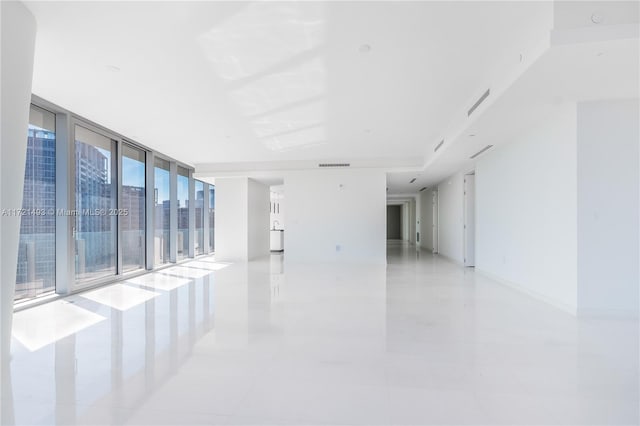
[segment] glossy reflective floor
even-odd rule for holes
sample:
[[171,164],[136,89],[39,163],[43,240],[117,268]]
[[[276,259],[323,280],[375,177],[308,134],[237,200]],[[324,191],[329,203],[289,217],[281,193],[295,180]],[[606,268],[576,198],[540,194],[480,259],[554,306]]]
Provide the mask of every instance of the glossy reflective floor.
[[638,424],[638,321],[579,319],[447,261],[397,243],[390,246],[388,266],[283,265],[281,254],[246,264],[225,264],[208,257],[17,313],[15,319],[11,374],[3,380],[2,424],[401,424]]

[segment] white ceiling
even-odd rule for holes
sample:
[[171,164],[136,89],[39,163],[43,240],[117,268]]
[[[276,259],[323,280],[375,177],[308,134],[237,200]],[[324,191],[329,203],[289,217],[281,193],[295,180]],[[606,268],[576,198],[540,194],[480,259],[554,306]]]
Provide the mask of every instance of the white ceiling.
[[240,162],[273,162],[335,160],[354,162],[367,160],[383,167],[423,165],[426,152],[457,110],[468,105],[503,61],[517,57],[523,46],[551,27],[550,2],[111,2],[46,2],[27,2],[38,23],[33,93],[182,161],[198,166]]
[[[558,107],[562,107],[568,103],[604,99],[637,98],[640,93],[640,46],[636,33],[636,38],[625,38],[602,41],[552,46],[485,110],[474,120],[462,125],[456,135],[426,161],[425,166],[411,171],[388,174],[389,193],[411,194],[423,187],[431,187],[457,171],[473,171],[477,160],[482,159],[482,154],[474,159],[469,158],[489,145],[493,145],[493,149],[514,139],[520,134],[543,122]],[[415,176],[415,181],[410,183]]]
[[[628,84],[618,87],[608,74],[614,67],[630,65],[618,53],[595,58],[589,49],[546,52],[531,60],[528,55],[540,40],[548,40],[553,24],[553,3],[548,1],[306,2],[170,2],[100,2],[26,2],[38,22],[33,88],[33,93],[150,147],[196,167],[197,175],[203,178],[249,174],[270,184],[281,183],[282,169],[316,167],[319,161],[349,162],[356,167],[382,167],[389,171],[389,193],[413,193],[470,164],[468,153],[496,138],[496,128],[506,135],[517,130],[523,119],[500,125],[528,95],[538,99],[536,105],[546,104],[555,89],[568,99],[578,98],[591,81],[579,67],[606,63],[596,70],[613,92],[629,89]],[[492,86],[493,118],[459,125],[458,120],[488,86]],[[493,87],[503,70],[519,67],[515,95],[494,96]],[[471,141],[461,142],[461,133],[451,137],[451,130],[479,134]],[[432,148],[445,136],[448,144],[435,155]],[[637,60],[624,75],[637,71]],[[556,80],[550,81],[547,72],[558,73]]]

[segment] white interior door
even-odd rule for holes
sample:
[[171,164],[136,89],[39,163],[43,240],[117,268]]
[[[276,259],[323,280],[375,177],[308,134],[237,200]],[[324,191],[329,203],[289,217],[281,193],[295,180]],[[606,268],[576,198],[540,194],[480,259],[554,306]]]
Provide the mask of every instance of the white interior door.
[[438,230],[439,226],[438,221],[439,223],[438,206],[438,192],[433,190],[432,197],[433,219],[432,227],[433,229],[433,254],[438,253]]
[[474,173],[469,175],[465,175],[464,182],[464,266],[475,266],[475,177]]

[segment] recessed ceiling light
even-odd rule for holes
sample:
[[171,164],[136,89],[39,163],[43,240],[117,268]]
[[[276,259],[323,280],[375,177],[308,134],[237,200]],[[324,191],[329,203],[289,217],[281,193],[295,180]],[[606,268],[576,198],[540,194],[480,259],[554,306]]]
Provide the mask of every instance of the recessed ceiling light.
[[367,133],[371,133],[371,129],[364,129],[364,132]]
[[595,55],[599,57],[604,55],[605,52],[599,52]]
[[368,44],[364,44],[359,47],[359,52],[363,53],[367,53],[371,51],[372,47]]
[[120,72],[121,70],[120,68],[114,65],[106,65],[105,67],[108,71],[115,72]]
[[412,178],[414,179],[411,179],[410,183],[414,183],[415,182],[417,178]]
[[467,136],[471,137],[475,137],[477,135],[473,134],[470,134]]

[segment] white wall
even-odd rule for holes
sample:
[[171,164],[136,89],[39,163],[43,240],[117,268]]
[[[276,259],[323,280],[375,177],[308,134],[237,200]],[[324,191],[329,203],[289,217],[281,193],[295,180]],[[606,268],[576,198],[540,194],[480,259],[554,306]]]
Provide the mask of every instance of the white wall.
[[638,99],[634,100],[587,102],[578,105],[577,155],[578,161],[578,217],[578,309],[581,314],[605,314],[638,315],[639,282],[638,261],[639,182],[639,116]]
[[222,261],[246,261],[269,253],[269,188],[245,177],[234,177],[230,178],[216,178],[216,189],[215,241],[216,253],[216,259]]
[[463,180],[465,171],[456,174],[443,181],[438,185],[439,197],[439,203],[438,207],[439,215],[439,253],[460,264],[463,264]]
[[[571,312],[575,312],[577,299],[577,231],[576,208],[577,167],[576,162],[576,104],[557,107],[547,118],[542,119],[526,134],[483,155],[476,163],[476,269],[484,271],[546,301]],[[445,202],[447,185],[441,185],[440,205],[450,204],[462,211],[462,196]],[[443,208],[440,220],[444,223],[448,214],[449,209]],[[462,183],[455,179],[456,194]],[[441,234],[441,248],[444,249],[443,239]],[[458,226],[458,215],[454,224]]]
[[433,213],[432,198],[433,190],[426,190],[420,193],[419,192],[420,215],[420,247],[427,250],[432,251],[433,249]]
[[269,255],[270,251],[270,238],[269,229],[270,231],[269,214],[270,194],[269,187],[249,178],[248,180],[248,259],[253,259]]
[[354,169],[352,170],[325,170],[293,171],[286,174],[284,179],[287,202],[286,216],[287,228],[285,232],[285,263],[338,262],[386,263],[386,175],[383,171],[374,169]]
[[[0,208],[17,209],[22,208],[22,198],[27,142],[27,132],[33,68],[36,25],[34,17],[21,3],[4,1],[0,3],[1,25],[1,92],[0,181]],[[20,220],[19,216],[7,216],[0,219],[0,229],[0,311],[1,347],[0,352],[3,397],[9,382],[8,371],[16,274]],[[2,415],[2,420],[12,421],[7,414]]]

